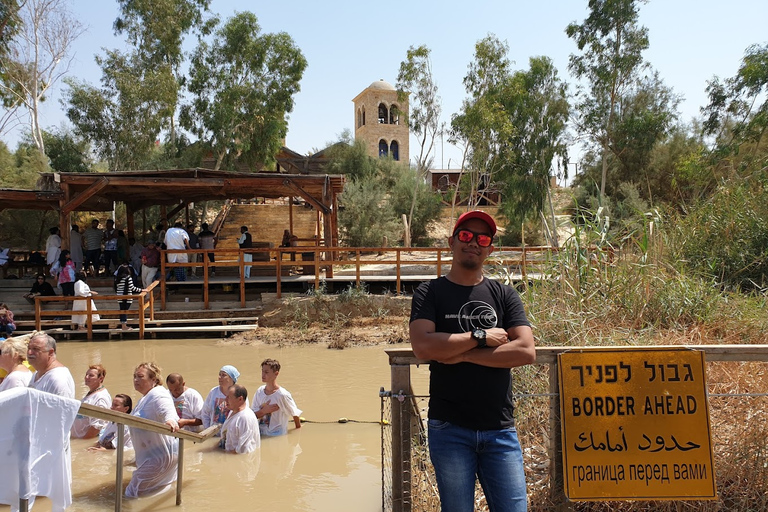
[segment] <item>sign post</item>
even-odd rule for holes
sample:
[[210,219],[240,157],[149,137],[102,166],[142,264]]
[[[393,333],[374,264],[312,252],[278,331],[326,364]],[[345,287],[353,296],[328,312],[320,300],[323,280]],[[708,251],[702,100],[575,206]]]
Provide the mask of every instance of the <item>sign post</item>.
[[565,494],[570,500],[616,500],[717,499],[705,373],[704,352],[682,349],[639,348],[631,350],[579,349],[558,355]]

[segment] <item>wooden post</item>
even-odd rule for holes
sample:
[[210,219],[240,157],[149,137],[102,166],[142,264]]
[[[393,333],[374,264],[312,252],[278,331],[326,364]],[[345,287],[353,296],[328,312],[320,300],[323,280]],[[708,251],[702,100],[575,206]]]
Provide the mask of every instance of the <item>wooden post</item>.
[[391,365],[391,392],[399,396],[391,396],[392,422],[393,431],[392,440],[392,498],[393,512],[410,512],[411,472],[411,414],[410,397],[406,396],[410,389],[410,365]]
[[160,270],[161,276],[160,280],[161,296],[161,308],[164,312],[166,309],[166,256],[164,250],[160,249]]
[[209,275],[209,259],[207,253],[202,253],[203,269],[203,289],[204,309],[209,309]]
[[360,284],[361,275],[360,260],[360,250],[356,250],[356,284],[359,288]]
[[90,297],[86,297],[87,307],[86,311],[87,325],[87,337],[88,341],[92,341],[93,337],[93,326],[92,305],[93,301]]
[[550,497],[557,510],[563,512],[572,510],[564,494],[564,473],[562,449],[559,384],[558,367],[556,360],[549,365],[549,428],[549,441],[548,454],[550,462]]
[[124,435],[124,425],[117,423],[117,442],[116,465],[115,503],[115,512],[121,512],[122,508],[122,496],[123,492],[122,488],[123,472],[124,448],[125,444]]
[[35,298],[35,330],[39,331],[43,330],[41,328],[41,302],[38,295]]
[[139,296],[139,327],[139,338],[143,340],[144,339],[145,321],[144,315],[145,307],[145,292],[142,292]]
[[283,248],[278,248],[276,256],[276,273],[277,271],[276,280],[277,280],[276,287],[277,288],[276,293],[277,298],[280,299],[281,297],[281,272],[283,252]]
[[134,210],[131,204],[125,204],[126,210],[126,229],[127,233],[125,233],[127,238],[134,237],[135,239],[135,229],[134,214]]
[[240,297],[241,307],[245,309],[245,291],[244,260],[245,252],[241,249],[238,253],[238,259],[240,279]]
[[400,248],[396,248],[396,256],[397,254],[396,261],[396,293],[399,295],[401,292],[401,252]]

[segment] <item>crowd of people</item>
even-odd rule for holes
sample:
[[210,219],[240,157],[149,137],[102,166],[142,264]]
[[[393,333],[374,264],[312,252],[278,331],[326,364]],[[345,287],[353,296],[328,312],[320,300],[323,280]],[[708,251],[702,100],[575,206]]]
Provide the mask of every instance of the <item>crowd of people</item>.
[[[261,365],[262,386],[255,393],[251,405],[246,387],[238,383],[240,373],[234,365],[225,365],[218,371],[218,384],[212,388],[204,400],[200,393],[187,386],[182,375],[170,372],[163,382],[161,369],[153,362],[142,362],[135,367],[133,374],[133,388],[141,396],[135,405],[128,393],[111,396],[104,383],[108,371],[100,364],[91,364],[84,374],[84,383],[88,391],[81,399],[82,403],[132,415],[167,425],[172,433],[182,429],[198,433],[211,427],[218,427],[218,447],[228,453],[239,454],[254,452],[260,447],[261,437],[286,435],[291,421],[296,428],[301,428],[301,414],[290,392],[276,383],[281,367],[277,360],[265,359]],[[18,338],[9,338],[0,345],[0,392],[19,387],[28,387],[70,398],[76,398],[76,387],[71,371],[56,358],[57,346],[54,338],[43,332],[36,332],[26,342]],[[139,497],[163,491],[176,480],[178,465],[178,440],[174,437],[135,427],[126,427],[124,435],[125,449],[134,449],[137,468],[124,492],[127,497]],[[87,448],[91,451],[117,449],[117,424],[82,414],[76,417],[70,432],[72,438],[95,439],[95,443]]]

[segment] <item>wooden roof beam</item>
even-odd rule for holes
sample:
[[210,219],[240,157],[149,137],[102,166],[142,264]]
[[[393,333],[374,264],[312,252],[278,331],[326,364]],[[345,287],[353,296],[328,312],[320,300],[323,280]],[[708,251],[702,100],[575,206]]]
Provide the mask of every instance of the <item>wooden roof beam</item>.
[[326,215],[330,213],[330,208],[319,201],[301,187],[293,182],[292,180],[288,179],[283,181],[283,185],[287,187],[296,192],[296,194],[300,196],[314,207]]
[[64,204],[61,210],[62,214],[67,215],[69,214],[106,187],[106,186],[110,184],[110,180],[106,177],[102,177],[72,199],[68,203]]

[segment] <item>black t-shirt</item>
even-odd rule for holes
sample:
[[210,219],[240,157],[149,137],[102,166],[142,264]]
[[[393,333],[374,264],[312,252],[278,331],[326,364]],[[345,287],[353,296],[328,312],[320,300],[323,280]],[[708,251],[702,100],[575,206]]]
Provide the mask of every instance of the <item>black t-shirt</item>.
[[[505,428],[514,425],[511,371],[507,368],[492,368],[471,363],[445,364],[433,361],[430,365],[430,385],[429,418],[445,421],[473,430],[492,430]],[[467,332],[477,328],[486,329],[500,327],[506,330],[513,326],[529,325],[521,299],[514,288],[486,278],[477,286],[465,286],[456,284],[443,277],[428,282],[420,285],[414,294],[410,320],[425,319],[435,322],[436,332],[459,333]]]

